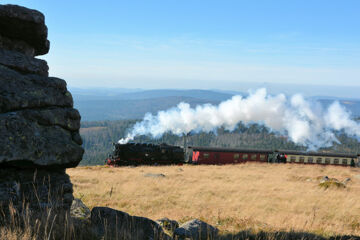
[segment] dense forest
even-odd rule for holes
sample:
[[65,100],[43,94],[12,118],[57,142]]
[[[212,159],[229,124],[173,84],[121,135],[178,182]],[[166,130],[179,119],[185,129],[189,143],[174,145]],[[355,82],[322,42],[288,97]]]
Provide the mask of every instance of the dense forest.
[[[248,126],[239,124],[235,130],[231,132],[221,128],[215,132],[191,134],[186,137],[187,145],[198,146],[229,147],[234,147],[252,149],[269,149],[306,150],[303,146],[297,145],[287,139],[287,137],[271,132],[263,126],[255,124]],[[112,153],[113,144],[126,135],[126,134],[136,122],[136,120],[118,120],[116,121],[108,121],[82,122],[80,132],[83,139],[83,145],[85,152],[81,165],[96,165],[103,164],[108,154]],[[360,146],[357,140],[346,136],[346,135],[340,132],[336,134],[340,143],[335,143],[333,147],[325,149],[320,149],[320,151],[333,152],[337,152],[356,153],[360,152]],[[184,142],[184,137],[171,134],[168,133],[157,139],[153,139],[146,136],[139,136],[133,142],[164,143],[174,145],[183,146]]]

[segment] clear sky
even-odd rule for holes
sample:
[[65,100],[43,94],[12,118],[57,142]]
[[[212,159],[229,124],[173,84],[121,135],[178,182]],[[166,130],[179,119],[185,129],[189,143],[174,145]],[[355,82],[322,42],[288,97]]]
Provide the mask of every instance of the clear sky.
[[48,60],[51,75],[63,78],[73,87],[169,88],[213,88],[239,90],[243,82],[266,83],[276,83],[360,86],[360,1],[356,0],[307,0],[262,1],[192,0],[142,0],[93,1],[75,0],[25,0],[21,1],[1,1],[8,3],[21,5],[39,10],[45,14],[51,43],[50,53],[42,58]]

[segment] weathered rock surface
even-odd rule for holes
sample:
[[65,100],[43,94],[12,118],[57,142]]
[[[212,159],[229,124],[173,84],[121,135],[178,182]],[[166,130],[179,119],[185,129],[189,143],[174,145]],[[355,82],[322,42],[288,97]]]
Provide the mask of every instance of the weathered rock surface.
[[216,239],[216,238],[218,234],[218,229],[208,224],[207,223],[197,219],[193,219],[183,224],[178,228],[174,231],[174,239],[184,239],[189,238],[193,240],[197,240],[204,239],[209,240]]
[[41,12],[23,7],[15,5],[0,5],[0,23],[1,35],[8,38],[17,40],[21,40],[25,42],[34,48],[34,55],[42,55],[48,53],[50,45],[49,41],[47,39],[48,30],[45,24],[45,17]]
[[37,74],[41,76],[48,76],[48,72],[49,68],[46,62],[46,61],[43,60],[30,57],[18,52],[2,49],[0,49],[0,64],[8,67],[17,71],[24,73]]
[[145,240],[159,240],[172,239],[164,233],[160,225],[154,221],[143,217],[132,216],[124,212],[118,211],[110,208],[104,207],[94,207],[91,212],[91,221],[92,227],[98,235],[107,239],[119,239],[136,240],[140,239]]
[[[0,213],[9,213],[12,205],[12,212],[18,212],[20,216],[25,208],[33,217],[48,211],[58,220],[68,215],[73,200],[72,187],[69,177],[65,172],[65,168],[78,166],[83,154],[82,141],[79,134],[80,122],[80,114],[73,106],[73,100],[71,95],[67,90],[66,81],[53,77],[48,77],[48,67],[47,62],[33,57],[37,55],[46,54],[49,49],[49,42],[47,38],[47,28],[44,21],[44,15],[37,11],[14,5],[0,5],[0,145]],[[0,224],[8,219],[9,215],[0,214]]]

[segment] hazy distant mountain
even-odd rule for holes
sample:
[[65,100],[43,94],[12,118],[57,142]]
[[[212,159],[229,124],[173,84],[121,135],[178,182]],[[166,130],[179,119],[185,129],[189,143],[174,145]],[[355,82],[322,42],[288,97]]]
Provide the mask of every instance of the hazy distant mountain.
[[[210,90],[175,90],[163,89],[153,90],[131,89],[103,89],[71,89],[76,107],[80,111],[83,121],[113,120],[126,119],[137,119],[142,118],[148,112],[154,114],[161,110],[165,110],[175,106],[181,102],[188,102],[192,107],[201,104],[217,104],[225,100],[230,99],[233,95],[238,94],[246,97],[247,93],[235,92],[229,92]],[[309,99],[320,102],[325,107],[329,105],[334,101],[338,101],[356,116],[360,116],[360,100],[356,99],[315,96]]]

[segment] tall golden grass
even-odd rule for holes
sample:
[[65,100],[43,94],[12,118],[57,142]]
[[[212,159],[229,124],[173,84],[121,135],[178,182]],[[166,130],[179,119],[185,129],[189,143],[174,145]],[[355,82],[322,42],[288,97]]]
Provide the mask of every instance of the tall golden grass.
[[[209,166],[146,166],[133,168],[129,167],[110,168],[105,166],[81,167],[66,170],[74,186],[74,195],[82,200],[85,204],[91,208],[95,206],[108,206],[135,215],[156,219],[164,217],[177,220],[181,223],[193,218],[199,218],[219,228],[222,234],[233,233],[246,230],[256,232],[264,231],[269,232],[290,231],[308,232],[324,236],[339,235],[360,235],[360,169],[331,166],[248,163],[239,165]],[[352,178],[347,184],[346,188],[330,188],[326,189],[319,187],[319,178],[326,175],[339,180]],[[146,173],[163,173],[166,177],[145,177]]]

